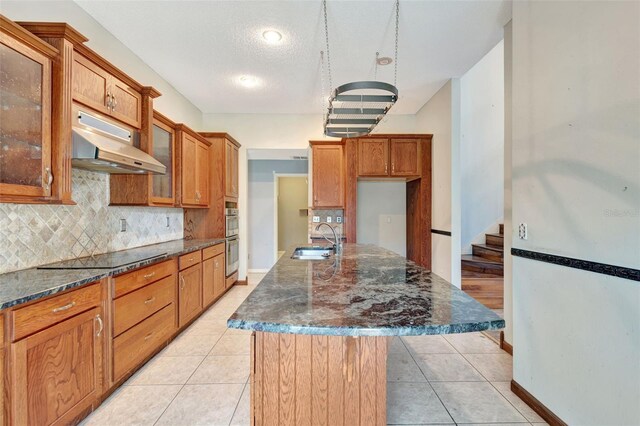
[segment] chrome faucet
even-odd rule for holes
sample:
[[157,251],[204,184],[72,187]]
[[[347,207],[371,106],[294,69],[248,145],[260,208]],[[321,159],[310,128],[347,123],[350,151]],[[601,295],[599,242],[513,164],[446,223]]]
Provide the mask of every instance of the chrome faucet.
[[329,224],[326,222],[321,222],[316,226],[315,230],[317,231],[319,230],[321,226],[326,225],[332,232],[334,237],[334,241],[332,241],[323,234],[322,235],[323,238],[329,242],[332,243],[334,248],[335,254],[341,254],[342,250],[342,244],[339,240],[336,233],[335,229]]

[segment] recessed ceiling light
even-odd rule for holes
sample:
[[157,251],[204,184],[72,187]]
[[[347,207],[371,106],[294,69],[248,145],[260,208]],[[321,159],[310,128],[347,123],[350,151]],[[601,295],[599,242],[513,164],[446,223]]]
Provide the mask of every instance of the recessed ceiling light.
[[239,77],[239,83],[244,86],[248,88],[252,88],[257,86],[259,84],[259,80],[255,77],[247,75],[244,75]]
[[267,43],[271,44],[275,44],[279,43],[282,39],[282,34],[279,32],[275,30],[267,30],[262,33],[262,36]]
[[376,60],[378,65],[383,66],[391,64],[393,61],[393,59],[389,57],[380,57]]

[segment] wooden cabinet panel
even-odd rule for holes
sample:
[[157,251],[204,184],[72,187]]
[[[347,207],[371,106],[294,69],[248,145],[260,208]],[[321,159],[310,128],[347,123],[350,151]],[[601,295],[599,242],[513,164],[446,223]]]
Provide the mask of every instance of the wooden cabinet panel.
[[141,124],[141,106],[142,98],[141,94],[137,92],[121,81],[111,76],[110,85],[110,91],[112,98],[112,102],[111,115],[115,118],[120,120],[137,128],[140,128]]
[[358,176],[387,176],[389,173],[389,143],[388,139],[358,139]]
[[221,296],[225,292],[226,288],[225,265],[225,256],[224,252],[219,254],[214,257],[214,297],[217,298]]
[[99,284],[93,284],[74,291],[68,292],[52,298],[21,308],[19,308],[11,312],[11,322],[13,333],[12,341],[18,340],[28,335],[44,329],[52,325],[74,316],[91,308],[100,304],[101,298],[101,289]]
[[143,360],[156,350],[159,346],[168,340],[176,330],[175,323],[175,313],[176,305],[172,303],[120,335],[113,340],[113,380],[117,381],[140,364]]
[[149,178],[151,181],[151,188],[150,201],[154,204],[162,204],[173,205],[175,201],[175,132],[173,128],[157,118],[155,111],[152,129],[152,139],[151,155],[163,164],[166,168],[167,172],[163,175],[152,174]]
[[143,268],[115,277],[115,286],[114,297],[120,297],[132,291],[177,272],[176,264],[174,258],[166,261]]
[[225,249],[225,245],[226,244],[223,243],[208,247],[202,250],[202,258],[204,259],[208,259],[217,255],[220,254],[224,253]]
[[72,84],[73,90],[73,99],[99,112],[107,114],[110,112],[108,107],[110,91],[109,93],[110,76],[107,72],[80,54],[74,52],[73,80]]
[[11,375],[12,423],[37,425],[62,424],[72,423],[82,412],[90,407],[99,397],[102,390],[102,378],[103,331],[100,307],[86,312],[17,342],[11,345],[12,368]]
[[239,150],[237,146],[230,141],[226,140],[225,147],[225,167],[226,171],[225,182],[225,196],[233,198],[237,198],[239,193],[238,188],[238,172]]
[[179,315],[179,327],[183,326],[200,313],[202,309],[202,271],[201,264],[197,264],[179,273],[179,291],[178,295],[179,301],[179,305],[178,309]]
[[421,157],[420,153],[421,145],[420,140],[414,139],[391,139],[390,143],[391,171],[391,176],[419,176],[421,173],[421,165],[420,161]]
[[181,151],[181,160],[182,164],[181,179],[182,204],[193,205],[197,204],[196,196],[197,178],[196,164],[197,148],[198,143],[196,139],[189,135],[183,132],[182,134]]
[[222,295],[225,291],[226,282],[224,272],[224,253],[217,255],[202,262],[203,274],[203,305],[206,306]]
[[176,280],[176,275],[172,275],[115,300],[114,305],[113,335],[117,336],[171,303],[175,302]]
[[210,165],[209,150],[209,146],[199,140],[196,147],[196,174],[197,178],[196,189],[196,203],[199,205],[205,206],[209,204],[209,199],[210,189],[209,191],[210,174],[209,163]]
[[321,145],[313,145],[312,149],[313,187],[313,207],[318,208],[342,208],[344,205],[344,160],[343,145],[339,144],[323,144]]
[[5,32],[5,18],[0,16],[3,25],[0,34],[0,102],[2,106],[0,113],[0,196],[18,197],[20,199],[31,197],[47,197],[51,195],[52,164],[51,157],[51,93],[52,61],[49,57],[17,40]]
[[193,251],[195,252],[188,253],[179,257],[179,269],[182,270],[188,268],[192,266],[200,263],[202,259],[202,255],[201,251]]

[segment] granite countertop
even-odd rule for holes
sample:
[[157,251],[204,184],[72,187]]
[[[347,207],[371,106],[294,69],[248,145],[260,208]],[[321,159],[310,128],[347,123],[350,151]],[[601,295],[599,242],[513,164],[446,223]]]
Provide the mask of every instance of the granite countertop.
[[378,336],[444,334],[501,329],[506,324],[499,316],[442,278],[395,253],[373,245],[345,244],[342,256],[331,260],[311,261],[290,259],[292,248],[285,253],[228,321],[228,326],[234,328],[281,333],[356,336]]
[[[177,240],[83,258],[69,260],[4,274],[0,274],[0,310],[28,302],[99,280],[105,277],[116,275],[174,257],[224,242],[224,239],[198,239],[194,240]],[[96,269],[90,267],[97,263],[112,265],[124,265],[119,267]],[[42,267],[53,268],[75,268],[73,269],[37,269]]]

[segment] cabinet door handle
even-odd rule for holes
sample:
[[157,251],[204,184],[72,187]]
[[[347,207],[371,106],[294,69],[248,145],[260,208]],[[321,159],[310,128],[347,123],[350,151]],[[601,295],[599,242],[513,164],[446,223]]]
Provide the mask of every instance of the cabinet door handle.
[[385,174],[389,173],[388,172],[388,166],[389,165],[385,164]]
[[76,304],[76,302],[74,301],[72,302],[67,304],[53,309],[52,312],[55,313],[65,311],[75,306]]
[[151,297],[144,301],[144,303],[145,305],[151,303],[156,299],[154,295],[153,297]]
[[96,334],[97,337],[99,337],[104,329],[104,323],[100,315],[98,315],[100,314],[96,315],[96,321],[98,322],[99,328]]
[[155,272],[151,272],[151,273],[144,275],[143,278],[147,279],[153,277],[155,274]]
[[184,290],[185,284],[185,280],[183,275],[181,275],[180,278],[181,284],[180,289],[183,290]]
[[117,105],[117,101],[115,96],[113,95],[111,95],[112,99],[112,112],[114,111]]
[[53,181],[53,175],[50,167],[46,167],[45,169],[46,175],[46,182],[45,187],[48,191],[49,190]]
[[145,336],[144,339],[146,341],[148,340],[152,337],[153,333],[154,332],[151,332]]
[[111,97],[111,93],[109,92],[107,92],[106,96],[105,105],[106,105],[108,110],[111,110],[112,104]]
[[392,161],[392,173],[396,172],[395,171],[395,165]]

